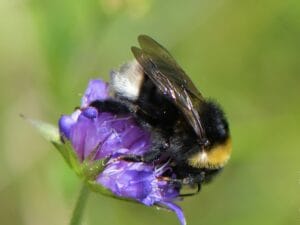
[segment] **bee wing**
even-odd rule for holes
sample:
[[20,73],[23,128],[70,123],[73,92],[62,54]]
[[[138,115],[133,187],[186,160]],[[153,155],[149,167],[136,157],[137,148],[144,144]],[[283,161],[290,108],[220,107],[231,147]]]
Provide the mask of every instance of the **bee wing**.
[[139,43],[144,54],[147,54],[153,64],[155,64],[158,69],[168,77],[171,81],[175,82],[179,85],[184,87],[194,97],[202,101],[204,100],[201,94],[190,79],[183,70],[177,63],[168,51],[167,49],[166,49],[152,38],[146,35],[140,35],[138,38]]
[[190,79],[166,49],[150,37],[145,35],[140,35],[138,38],[141,48],[132,47],[132,51],[139,64],[142,66],[145,73],[160,90],[167,97],[174,103],[183,114],[196,133],[202,140],[206,139],[204,130],[197,110],[204,100],[202,96]]

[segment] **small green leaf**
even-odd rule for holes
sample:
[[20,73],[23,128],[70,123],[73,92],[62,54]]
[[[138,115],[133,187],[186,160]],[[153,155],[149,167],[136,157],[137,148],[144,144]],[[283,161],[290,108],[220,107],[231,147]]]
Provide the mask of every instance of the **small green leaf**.
[[53,125],[42,121],[36,120],[29,118],[25,117],[24,115],[20,115],[22,118],[29,122],[32,126],[36,128],[43,137],[47,140],[57,144],[62,144],[60,138],[58,127]]
[[64,140],[64,143],[59,144],[52,142],[52,143],[61,154],[70,167],[74,170],[77,175],[81,176],[82,173],[81,164],[71,144],[68,140]]
[[84,160],[84,161],[81,166],[82,171],[82,175],[85,179],[94,181],[97,177],[103,170],[106,164],[107,159],[100,159],[102,160],[97,160],[93,161],[89,160]]
[[28,118],[23,115],[20,116],[25,119],[27,121],[34,127],[38,130],[41,135],[47,140],[51,142],[62,155],[65,160],[68,164],[78,175],[82,175],[82,171],[79,160],[71,144],[68,140],[62,140],[59,133],[58,127],[48,123],[41,121]]
[[87,180],[85,182],[91,191],[97,193],[107,196],[111,197],[115,197],[115,195],[108,189],[104,187],[95,181]]
[[95,181],[86,181],[87,186],[88,186],[91,191],[97,193],[110,197],[120,200],[130,202],[136,203],[140,204],[141,203],[135,200],[134,199],[121,197],[114,194],[108,189],[104,187]]

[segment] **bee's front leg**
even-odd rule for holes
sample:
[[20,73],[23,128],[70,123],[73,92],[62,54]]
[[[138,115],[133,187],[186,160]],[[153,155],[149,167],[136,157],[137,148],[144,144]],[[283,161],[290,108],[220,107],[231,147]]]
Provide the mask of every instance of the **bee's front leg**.
[[159,151],[150,151],[142,155],[133,155],[135,154],[122,155],[118,157],[118,160],[122,160],[130,162],[137,162],[150,163],[154,162],[160,158],[161,154],[161,152]]

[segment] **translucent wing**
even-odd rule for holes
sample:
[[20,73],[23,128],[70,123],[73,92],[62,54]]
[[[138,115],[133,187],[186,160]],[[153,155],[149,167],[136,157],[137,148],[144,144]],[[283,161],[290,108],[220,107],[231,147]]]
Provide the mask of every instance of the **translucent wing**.
[[141,49],[136,47],[132,47],[132,52],[139,63],[143,68],[145,73],[160,90],[163,94],[169,98],[178,108],[182,112],[186,119],[193,128],[195,132],[203,142],[206,142],[206,136],[197,110],[204,101],[204,99],[190,79],[166,49],[150,37],[145,35],[140,35],[138,39]]

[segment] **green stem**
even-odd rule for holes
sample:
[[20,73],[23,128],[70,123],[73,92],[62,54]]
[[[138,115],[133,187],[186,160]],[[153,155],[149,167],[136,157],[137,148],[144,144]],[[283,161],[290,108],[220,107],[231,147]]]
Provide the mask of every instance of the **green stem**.
[[83,184],[83,185],[78,198],[74,209],[72,215],[71,220],[69,224],[72,225],[79,225],[81,221],[84,208],[85,208],[85,206],[89,192],[89,190],[87,186]]

